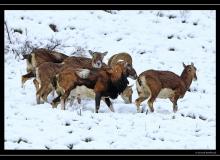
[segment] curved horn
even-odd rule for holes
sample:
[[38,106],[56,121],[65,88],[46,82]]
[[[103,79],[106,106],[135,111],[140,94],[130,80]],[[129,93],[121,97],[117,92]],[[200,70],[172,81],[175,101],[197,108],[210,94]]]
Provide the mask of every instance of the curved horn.
[[194,66],[194,64],[195,63],[191,62],[191,65]]

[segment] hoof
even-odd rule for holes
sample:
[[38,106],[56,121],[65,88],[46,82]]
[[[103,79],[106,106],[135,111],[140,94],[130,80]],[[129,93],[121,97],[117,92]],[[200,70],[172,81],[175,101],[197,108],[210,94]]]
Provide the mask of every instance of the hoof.
[[44,101],[39,100],[39,102],[37,99],[37,104],[44,104]]
[[141,113],[141,112],[140,108],[137,108],[137,113]]
[[174,107],[173,110],[174,113],[176,113],[178,109],[178,107]]
[[146,111],[146,116],[148,113],[148,108]]
[[57,108],[57,104],[53,102],[49,103],[52,105],[52,108]]
[[150,108],[150,111],[153,112],[154,112],[154,108]]
[[40,100],[37,100],[37,104],[42,104]]

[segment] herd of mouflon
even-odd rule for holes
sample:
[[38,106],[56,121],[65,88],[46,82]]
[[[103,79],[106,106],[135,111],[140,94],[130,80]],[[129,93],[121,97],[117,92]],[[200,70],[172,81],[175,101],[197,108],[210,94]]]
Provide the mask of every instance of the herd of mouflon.
[[107,52],[102,53],[89,50],[90,58],[72,56],[68,56],[62,53],[56,51],[52,51],[44,48],[40,48],[36,49],[33,49],[31,53],[23,55],[23,59],[26,59],[27,65],[27,74],[21,76],[23,86],[26,81],[33,78],[33,82],[36,89],[36,98],[37,104],[48,102],[47,98],[50,93],[56,92],[57,97],[52,100],[51,104],[54,109],[60,102],[62,110],[64,110],[67,102],[72,103],[75,97],[80,105],[81,99],[89,97],[95,99],[95,111],[97,114],[100,106],[100,102],[102,99],[113,113],[114,109],[110,99],[116,99],[120,95],[126,104],[128,103],[132,103],[132,95],[133,93],[132,86],[127,85],[129,84],[128,77],[136,81],[136,85],[138,97],[135,101],[137,108],[137,112],[141,112],[140,105],[144,100],[148,99],[147,103],[151,112],[154,112],[153,104],[156,98],[169,98],[173,105],[173,110],[175,113],[178,109],[177,102],[179,98],[183,98],[186,92],[189,88],[193,80],[197,80],[196,72],[196,68],[193,63],[186,65],[183,62],[183,70],[180,76],[172,72],[168,71],[153,70],[153,69],[144,71],[138,76],[132,64],[132,58],[129,54],[124,52],[115,54],[109,59],[108,64],[103,63],[103,59]]

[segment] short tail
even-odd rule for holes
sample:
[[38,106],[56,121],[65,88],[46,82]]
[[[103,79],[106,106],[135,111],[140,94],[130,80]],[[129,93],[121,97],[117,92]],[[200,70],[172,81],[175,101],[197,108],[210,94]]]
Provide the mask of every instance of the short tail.
[[136,81],[136,89],[139,96],[140,96],[141,93],[145,93],[143,91],[144,87],[143,83],[141,79],[141,77],[138,77]]
[[142,81],[140,80],[140,76],[139,78],[138,76],[137,81],[140,87],[142,85]]
[[80,78],[84,79],[88,78],[89,74],[90,74],[90,70],[88,69],[78,69],[77,68],[76,73]]
[[22,57],[23,55],[23,59],[21,60],[27,59],[29,59],[27,60],[31,59],[31,54],[23,54]]

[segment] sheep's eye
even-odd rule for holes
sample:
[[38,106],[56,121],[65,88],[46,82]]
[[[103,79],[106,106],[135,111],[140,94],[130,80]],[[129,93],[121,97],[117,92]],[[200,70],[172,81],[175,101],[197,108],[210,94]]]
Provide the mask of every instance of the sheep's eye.
[[126,66],[130,69],[131,69],[131,65],[129,64]]

